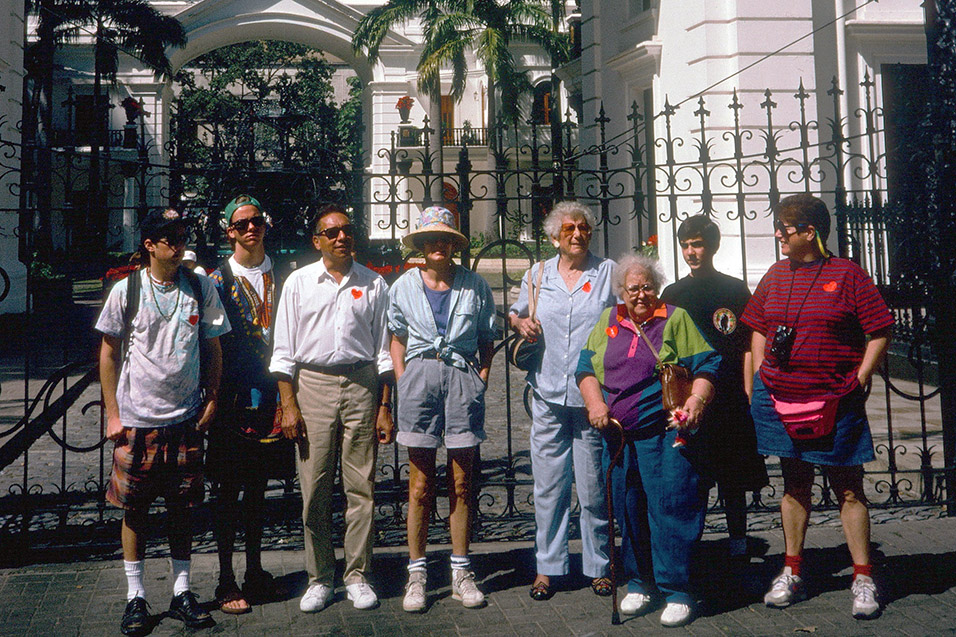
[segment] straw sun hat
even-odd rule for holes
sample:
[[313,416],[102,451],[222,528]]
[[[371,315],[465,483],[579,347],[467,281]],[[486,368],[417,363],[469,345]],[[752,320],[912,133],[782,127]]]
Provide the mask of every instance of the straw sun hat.
[[424,235],[443,234],[453,241],[453,251],[458,251],[464,249],[470,241],[457,228],[457,224],[453,213],[445,208],[437,206],[432,206],[422,210],[415,230],[409,233],[403,238],[403,242],[406,247],[416,250],[421,250],[420,242]]

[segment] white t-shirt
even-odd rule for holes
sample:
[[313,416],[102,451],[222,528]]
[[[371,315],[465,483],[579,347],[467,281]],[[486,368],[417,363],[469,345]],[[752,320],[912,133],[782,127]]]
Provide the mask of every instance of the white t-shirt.
[[251,268],[247,268],[238,263],[234,255],[229,257],[229,263],[232,271],[235,278],[244,277],[253,287],[260,299],[262,299],[264,291],[263,274],[272,270],[273,264],[269,256],[265,255],[263,262],[258,265]]
[[[162,427],[179,423],[196,416],[201,402],[198,306],[189,283],[181,274],[176,285],[163,289],[151,283],[146,271],[142,269],[130,275],[141,277],[139,307],[132,321],[131,345],[121,368],[116,395],[122,425],[129,427]],[[219,337],[231,329],[212,279],[199,277],[203,295],[203,338]],[[128,280],[124,279],[113,285],[94,329],[106,335],[121,338]]]
[[[264,299],[264,280],[263,275],[272,270],[273,264],[269,256],[265,255],[264,260],[258,265],[251,268],[247,268],[238,263],[234,255],[229,257],[229,263],[234,277],[238,280],[239,276],[245,278],[254,289],[260,300]],[[261,327],[262,331],[264,342],[269,343],[272,337],[272,324],[268,327]],[[275,310],[272,312],[274,317]],[[273,307],[275,307],[273,298]]]

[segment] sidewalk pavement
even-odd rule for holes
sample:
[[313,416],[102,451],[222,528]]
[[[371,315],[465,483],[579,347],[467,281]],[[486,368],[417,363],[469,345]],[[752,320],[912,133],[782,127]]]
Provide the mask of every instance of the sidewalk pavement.
[[[429,554],[429,608],[423,615],[409,615],[400,608],[406,559],[403,549],[376,549],[374,584],[382,602],[377,610],[355,611],[340,586],[333,604],[319,613],[306,615],[298,611],[298,598],[306,585],[301,551],[270,551],[263,555],[264,566],[290,590],[283,600],[255,607],[252,613],[233,617],[213,610],[217,626],[199,631],[186,630],[178,620],[163,616],[172,590],[167,559],[149,559],[147,566],[147,588],[156,622],[153,635],[343,635],[617,635],[664,632],[675,635],[934,635],[956,635],[956,518],[886,523],[873,526],[874,558],[885,606],[882,616],[872,621],[855,621],[850,614],[850,564],[839,525],[830,522],[809,528],[804,571],[809,584],[809,599],[784,610],[766,608],[761,601],[768,583],[781,566],[783,545],[781,530],[752,533],[750,564],[734,564],[725,557],[726,540],[711,535],[702,540],[696,570],[697,586],[702,599],[697,620],[685,628],[663,629],[659,623],[660,609],[642,618],[625,618],[621,626],[610,625],[610,599],[595,597],[582,579],[570,583],[547,602],[534,602],[527,593],[534,569],[533,549],[529,543],[488,543],[474,546],[473,564],[489,602],[486,609],[467,610],[449,596],[448,547],[436,547]],[[125,579],[119,557],[114,560],[34,565],[0,571],[0,635],[116,635],[125,603]],[[200,554],[193,557],[192,589],[204,600],[210,599],[216,584],[217,563],[215,554]],[[572,542],[572,572],[580,569],[579,542]]]

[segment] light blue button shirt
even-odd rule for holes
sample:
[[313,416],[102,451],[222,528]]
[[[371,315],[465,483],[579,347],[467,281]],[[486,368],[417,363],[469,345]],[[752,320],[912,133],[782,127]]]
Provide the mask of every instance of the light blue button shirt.
[[[588,336],[604,309],[617,303],[617,297],[612,290],[612,272],[615,265],[614,261],[589,254],[585,268],[573,290],[569,290],[557,269],[558,255],[545,262],[536,316],[541,323],[545,345],[540,372],[529,372],[527,380],[543,400],[560,405],[580,408],[585,405],[574,376],[579,356]],[[509,311],[525,318],[529,315],[528,292],[528,275],[524,274],[519,297]],[[531,279],[536,282],[539,263],[531,267]]]
[[444,337],[439,334],[430,305],[425,294],[421,271],[416,268],[403,274],[392,286],[389,293],[388,324],[390,331],[400,338],[406,339],[406,361],[428,350],[435,350],[442,359],[457,367],[464,369],[468,364],[477,365],[477,352],[479,343],[493,341],[497,334],[495,323],[496,317],[496,308],[490,287],[481,276],[457,265],[452,286],[447,327]]

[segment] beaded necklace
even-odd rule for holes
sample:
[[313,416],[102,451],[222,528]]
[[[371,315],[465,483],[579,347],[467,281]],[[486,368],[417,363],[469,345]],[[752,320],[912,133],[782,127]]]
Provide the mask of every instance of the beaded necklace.
[[156,296],[155,288],[159,288],[161,292],[165,292],[177,283],[175,281],[171,283],[158,282],[152,277],[150,268],[147,266],[147,275],[150,282],[150,289],[151,297],[159,314],[167,323],[171,321],[178,308],[181,294],[181,287],[177,286],[177,292],[173,306],[169,316],[164,314]]

